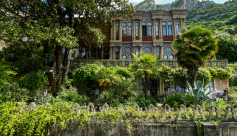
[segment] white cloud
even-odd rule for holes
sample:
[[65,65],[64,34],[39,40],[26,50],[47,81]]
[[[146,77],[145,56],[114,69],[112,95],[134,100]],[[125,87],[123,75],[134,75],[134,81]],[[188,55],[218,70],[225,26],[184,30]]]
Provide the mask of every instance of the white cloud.
[[137,3],[137,4],[145,0],[129,0],[129,3]]

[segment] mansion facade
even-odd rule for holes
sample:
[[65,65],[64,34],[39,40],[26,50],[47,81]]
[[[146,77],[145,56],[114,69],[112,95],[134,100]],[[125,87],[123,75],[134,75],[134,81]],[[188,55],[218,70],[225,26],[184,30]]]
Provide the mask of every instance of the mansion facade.
[[[76,59],[104,59],[127,60],[132,60],[133,58],[132,54],[138,55],[139,51],[143,51],[147,53],[152,53],[157,56],[157,59],[174,60],[174,56],[175,52],[171,48],[171,44],[173,40],[178,39],[180,34],[179,31],[180,28],[185,26],[185,18],[188,11],[187,9],[178,9],[162,10],[152,10],[146,11],[144,10],[136,11],[131,19],[125,19],[121,17],[112,18],[113,23],[113,27],[111,28],[108,26],[101,25],[95,26],[102,29],[104,35],[107,35],[101,48],[98,47],[95,42],[88,40],[88,39],[80,43],[80,47],[76,49],[75,54],[79,57]],[[73,58],[71,55],[71,59]]]

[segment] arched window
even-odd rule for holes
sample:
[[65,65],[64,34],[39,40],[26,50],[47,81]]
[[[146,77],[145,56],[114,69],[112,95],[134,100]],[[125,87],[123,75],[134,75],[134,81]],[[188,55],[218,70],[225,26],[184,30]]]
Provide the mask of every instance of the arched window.
[[123,58],[124,60],[129,59],[131,59],[131,56],[130,56],[132,52],[131,48],[127,47],[126,46],[123,50]]
[[127,36],[127,27],[126,23],[122,23],[122,36]]
[[132,23],[128,23],[127,36],[132,36]]
[[150,22],[148,22],[148,32],[147,36],[152,36],[152,23]]
[[171,47],[166,47],[164,50],[164,60],[173,60],[174,58],[172,52],[173,54],[173,49],[172,51]]
[[157,22],[155,23],[156,27],[156,36],[160,35],[159,34],[159,23]]
[[120,23],[116,22],[116,36],[119,36],[119,24]]
[[115,55],[116,59],[119,59],[119,49],[117,47],[115,50]]
[[156,53],[157,59],[160,59],[160,49],[158,48],[156,48]]
[[177,20],[176,25],[176,35],[180,35],[179,30],[179,22]]
[[139,36],[139,23],[137,21],[135,24],[136,36]]
[[167,35],[167,30],[166,25],[167,23],[166,22],[162,22],[162,35],[165,36]]
[[147,27],[146,24],[147,26],[146,22],[142,22],[142,36],[147,36]]
[[139,56],[139,48],[138,46],[135,50],[136,57],[137,56]]
[[172,26],[172,22],[168,22],[168,35],[173,35]]
[[143,49],[144,53],[151,54],[152,53],[152,49],[150,47],[146,47]]

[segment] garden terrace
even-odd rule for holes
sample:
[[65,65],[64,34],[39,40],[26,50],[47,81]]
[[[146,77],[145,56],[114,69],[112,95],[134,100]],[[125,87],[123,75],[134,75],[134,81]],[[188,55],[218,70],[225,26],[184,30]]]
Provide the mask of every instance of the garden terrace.
[[[99,59],[100,62],[104,65],[108,67],[118,66],[123,67],[127,67],[135,62],[137,60],[115,60]],[[88,64],[93,64],[93,63],[98,60],[92,59],[75,59],[70,61],[70,70],[74,71],[72,70],[78,68],[79,68]],[[209,60],[206,62],[204,62],[204,67],[216,66],[217,67],[227,67],[228,65],[228,60],[224,59],[222,60]],[[169,66],[173,68],[178,67],[178,64],[176,60],[163,60],[159,63],[163,66]]]

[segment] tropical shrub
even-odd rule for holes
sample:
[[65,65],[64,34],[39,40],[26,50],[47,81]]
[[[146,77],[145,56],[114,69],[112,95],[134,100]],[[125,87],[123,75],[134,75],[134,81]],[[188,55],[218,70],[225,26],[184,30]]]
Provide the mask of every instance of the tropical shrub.
[[35,99],[33,100],[37,105],[41,105],[46,103],[50,103],[53,98],[53,96],[47,92],[49,91],[47,90],[45,90],[44,94],[39,93],[37,94],[33,97]]
[[154,96],[147,96],[145,100],[145,97],[139,98],[141,97],[137,97],[135,100],[135,101],[139,106],[140,107],[144,109],[150,106],[151,103],[152,105],[156,106],[159,100],[158,101],[158,97]]
[[196,79],[200,81],[204,80],[204,86],[206,86],[208,84],[211,79],[211,74],[207,68],[198,68],[198,73],[197,71]]
[[217,79],[221,79],[225,80],[230,78],[232,76],[233,72],[233,68],[229,67],[219,68],[221,67],[207,67],[207,68],[211,74],[212,78]]
[[41,71],[36,73],[31,73],[23,75],[18,82],[19,82],[19,84],[23,87],[28,89],[29,91],[30,89],[30,95],[35,95],[37,90],[40,91],[44,91],[45,88],[46,90],[48,83],[48,79],[47,75],[43,75],[45,74]]
[[19,84],[20,83],[14,82],[16,83],[13,83],[7,86],[6,88],[2,89],[1,93],[0,102],[4,102],[8,101],[17,102],[27,101],[29,98],[28,94],[29,92],[26,88],[22,88]]
[[230,87],[235,86],[237,86],[237,74],[233,74],[229,80],[229,85]]
[[12,76],[16,75],[17,73],[12,70],[11,69],[9,64],[3,59],[1,60],[0,61],[0,91],[4,88],[5,88],[9,85],[11,84],[11,80]]

